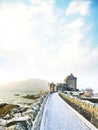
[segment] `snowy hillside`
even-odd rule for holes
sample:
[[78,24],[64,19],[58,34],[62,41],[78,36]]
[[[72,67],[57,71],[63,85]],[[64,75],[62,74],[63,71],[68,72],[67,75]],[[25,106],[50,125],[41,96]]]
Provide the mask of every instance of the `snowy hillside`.
[[0,85],[0,91],[3,92],[9,92],[22,93],[26,93],[24,92],[29,93],[39,93],[39,91],[47,91],[48,89],[48,82],[44,80],[38,79],[30,79],[26,80],[15,82],[10,83],[2,85]]

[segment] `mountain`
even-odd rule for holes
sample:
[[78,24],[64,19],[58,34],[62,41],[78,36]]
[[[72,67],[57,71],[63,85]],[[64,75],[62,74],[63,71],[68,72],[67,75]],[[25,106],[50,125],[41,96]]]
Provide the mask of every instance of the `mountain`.
[[29,79],[27,80],[26,80],[14,82],[9,83],[4,85],[0,85],[0,91],[3,92],[9,92],[20,93],[24,93],[35,94],[40,92],[41,91],[47,91],[48,89],[48,82],[44,80],[38,79]]

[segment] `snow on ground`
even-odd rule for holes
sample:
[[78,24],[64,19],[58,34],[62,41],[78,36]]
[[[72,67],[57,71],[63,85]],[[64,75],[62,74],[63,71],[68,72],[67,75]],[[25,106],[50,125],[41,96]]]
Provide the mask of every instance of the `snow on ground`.
[[57,93],[52,93],[54,94],[50,95],[48,99],[44,110],[43,117],[40,130],[91,130],[82,122],[80,122],[82,121],[73,114],[75,113],[71,113],[73,112],[68,108],[64,102]]

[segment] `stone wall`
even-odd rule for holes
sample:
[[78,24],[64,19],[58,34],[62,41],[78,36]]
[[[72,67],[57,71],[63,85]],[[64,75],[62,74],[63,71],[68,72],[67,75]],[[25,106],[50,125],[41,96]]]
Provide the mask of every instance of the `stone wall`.
[[39,112],[34,122],[33,130],[40,130],[40,127],[43,114],[45,105],[48,98],[50,94],[48,94],[44,97],[46,98],[44,99],[42,104],[41,105],[40,111]]
[[59,95],[71,106],[82,115],[95,126],[98,128],[98,106],[94,106],[96,105],[90,103],[77,98],[70,96],[69,96],[65,94],[60,92]]

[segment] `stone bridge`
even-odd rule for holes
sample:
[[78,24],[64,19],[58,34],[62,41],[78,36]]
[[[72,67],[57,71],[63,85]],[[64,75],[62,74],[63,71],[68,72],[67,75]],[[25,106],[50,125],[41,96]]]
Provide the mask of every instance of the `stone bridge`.
[[49,93],[45,95],[34,103],[30,109],[25,112],[21,112],[21,117],[17,117],[19,116],[19,112],[16,118],[7,123],[7,125],[1,129],[0,127],[0,130],[98,130],[97,128],[88,121],[76,111],[70,106],[61,98],[57,92],[50,94]]
[[95,126],[94,126],[82,116],[76,111],[65,102],[58,94],[59,93],[54,93],[49,96],[47,101],[45,107],[42,120],[41,123],[41,125],[40,130],[98,130]]

